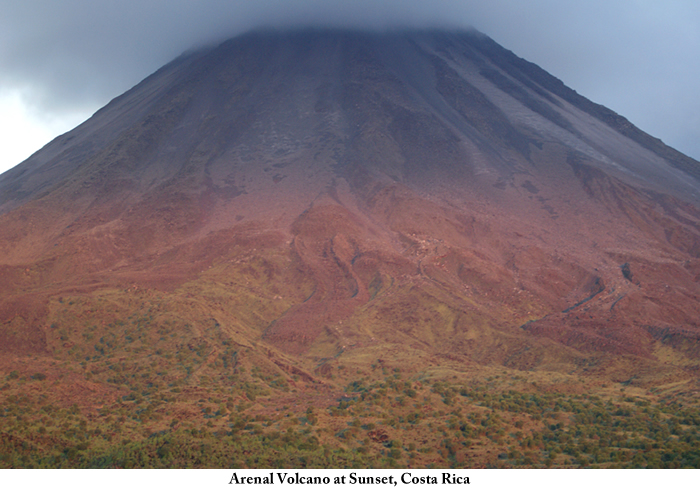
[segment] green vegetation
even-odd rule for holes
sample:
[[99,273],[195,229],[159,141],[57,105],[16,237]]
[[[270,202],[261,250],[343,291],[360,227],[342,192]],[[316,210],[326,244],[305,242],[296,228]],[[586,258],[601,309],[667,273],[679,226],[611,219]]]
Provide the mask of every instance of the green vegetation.
[[700,468],[700,409],[652,397],[626,395],[623,391],[613,396],[554,393],[521,382],[521,391],[507,388],[513,379],[463,383],[420,376],[407,380],[399,373],[389,373],[372,382],[362,378],[348,383],[344,391],[327,393],[328,406],[319,406],[318,393],[296,393],[296,409],[279,404],[279,396],[289,390],[256,367],[247,382],[238,378],[224,389],[220,386],[132,390],[118,400],[93,411],[74,406],[58,407],[48,402],[46,395],[18,395],[19,384],[47,382],[8,374],[0,395],[0,468],[43,468],[56,467],[99,468],[113,467],[134,468],[194,467],[216,468],[337,467],[521,467]]

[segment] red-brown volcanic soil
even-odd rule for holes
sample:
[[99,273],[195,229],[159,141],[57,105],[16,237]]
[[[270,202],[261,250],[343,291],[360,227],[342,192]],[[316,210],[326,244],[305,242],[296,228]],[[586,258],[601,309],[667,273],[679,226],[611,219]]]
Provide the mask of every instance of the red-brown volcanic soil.
[[[175,60],[0,179],[0,356],[70,357],[82,345],[84,328],[119,322],[122,315],[148,307],[158,326],[171,315],[188,324],[187,336],[212,346],[226,338],[265,357],[274,352],[288,379],[295,368],[309,378],[328,359],[397,358],[418,369],[442,355],[469,365],[504,365],[512,369],[583,373],[621,381],[634,377],[650,384],[694,377],[700,361],[700,255],[699,164],[643,133],[617,115],[578,96],[554,78],[478,34],[400,34],[308,33],[304,34],[255,34]],[[206,326],[217,324],[216,337]]]

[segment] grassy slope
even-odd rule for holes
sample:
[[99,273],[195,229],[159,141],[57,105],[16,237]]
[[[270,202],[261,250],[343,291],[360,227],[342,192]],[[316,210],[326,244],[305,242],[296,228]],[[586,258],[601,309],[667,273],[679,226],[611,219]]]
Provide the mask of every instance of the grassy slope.
[[561,358],[575,373],[540,368],[522,372],[522,360],[507,368],[509,358],[520,354],[509,337],[483,309],[462,307],[471,296],[451,297],[432,282],[403,282],[385,271],[370,277],[371,301],[337,324],[324,329],[304,355],[292,357],[262,339],[269,324],[312,294],[315,283],[291,254],[273,247],[251,254],[236,251],[210,264],[199,276],[176,287],[100,287],[89,292],[52,295],[47,305],[46,353],[3,356],[0,424],[1,464],[5,467],[417,467],[604,466],[698,467],[699,412],[696,399],[681,400],[678,394],[692,387],[686,383],[658,388],[585,376],[587,367],[577,366],[561,347],[540,350]]

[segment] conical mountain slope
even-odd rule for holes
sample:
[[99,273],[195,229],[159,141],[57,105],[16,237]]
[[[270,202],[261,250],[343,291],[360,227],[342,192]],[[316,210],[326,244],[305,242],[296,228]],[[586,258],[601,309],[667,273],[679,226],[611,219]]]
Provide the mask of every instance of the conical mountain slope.
[[[119,356],[136,366],[153,360],[170,383],[198,384],[201,376],[217,377],[217,360],[236,346],[238,359],[290,382],[332,384],[340,366],[396,365],[415,372],[504,368],[661,386],[697,387],[700,326],[700,165],[638,129],[621,116],[578,95],[555,78],[478,33],[305,31],[252,33],[178,58],[0,178],[0,348],[8,359],[30,355],[93,364],[97,373]],[[171,357],[183,349],[201,356],[186,368]]]

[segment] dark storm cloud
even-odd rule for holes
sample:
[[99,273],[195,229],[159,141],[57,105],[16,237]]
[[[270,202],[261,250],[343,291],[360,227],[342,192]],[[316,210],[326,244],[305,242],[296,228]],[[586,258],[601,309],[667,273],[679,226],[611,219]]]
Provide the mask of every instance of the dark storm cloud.
[[695,0],[589,0],[585,2],[560,0],[492,0],[488,2],[472,0],[435,0],[431,2],[408,0],[367,1],[289,0],[75,0],[0,0],[0,90],[20,90],[37,111],[50,115],[84,108],[93,110],[125,90],[180,53],[192,47],[214,42],[259,26],[294,26],[313,25],[376,28],[407,26],[414,27],[475,27],[520,56],[535,62],[584,95],[619,112],[648,131],[700,159],[700,98],[696,89],[700,67],[696,53],[700,52],[700,3]]

